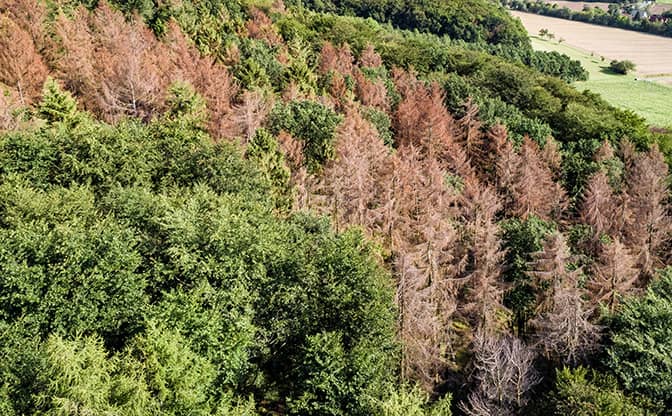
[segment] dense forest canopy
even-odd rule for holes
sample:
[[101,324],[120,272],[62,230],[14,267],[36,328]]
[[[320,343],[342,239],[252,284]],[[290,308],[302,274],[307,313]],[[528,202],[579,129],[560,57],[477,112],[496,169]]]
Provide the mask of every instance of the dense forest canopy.
[[567,83],[588,76],[579,63],[561,54],[532,51],[523,28],[499,6],[485,1],[209,1],[147,1],[1,0],[0,9],[0,412],[4,415],[568,415],[670,414],[670,312],[672,303],[671,232],[667,163],[672,155],[671,133],[651,130],[639,116],[612,107],[595,94],[578,92]]

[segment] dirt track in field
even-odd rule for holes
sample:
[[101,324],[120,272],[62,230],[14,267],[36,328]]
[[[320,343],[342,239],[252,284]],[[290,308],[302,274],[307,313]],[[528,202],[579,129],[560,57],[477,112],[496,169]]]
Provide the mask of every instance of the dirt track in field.
[[599,56],[604,56],[607,60],[615,59],[622,60],[627,59],[633,61],[637,66],[637,74],[649,76],[664,74],[672,75],[672,38],[661,37],[637,32],[549,17],[515,11],[511,11],[512,15],[521,19],[522,23],[530,34],[538,34],[540,29],[544,28],[554,35],[556,39],[563,39],[568,44]]

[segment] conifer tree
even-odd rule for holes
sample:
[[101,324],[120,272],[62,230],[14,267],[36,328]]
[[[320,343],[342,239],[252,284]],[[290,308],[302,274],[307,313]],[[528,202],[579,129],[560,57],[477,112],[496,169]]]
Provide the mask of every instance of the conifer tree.
[[364,105],[374,107],[382,111],[389,111],[389,100],[387,94],[387,88],[381,80],[371,80],[366,77],[359,68],[355,68],[353,73],[356,84],[356,92],[358,100]]
[[170,81],[166,72],[169,65],[168,55],[162,44],[158,42],[150,30],[137,17],[126,23],[124,16],[119,12],[113,10],[104,2],[99,4],[91,19],[93,32],[96,36],[95,60],[93,64],[101,88],[97,97],[98,105],[102,113],[112,120],[125,116],[135,117],[147,120],[154,116],[162,109],[164,96]]
[[456,141],[461,144],[472,166],[476,167],[480,170],[485,170],[487,163],[487,151],[485,139],[480,130],[482,124],[477,118],[479,109],[477,105],[469,98],[465,104],[464,116],[456,121]]
[[490,188],[469,179],[465,184],[462,194],[463,216],[468,237],[467,242],[470,262],[467,267],[466,274],[467,302],[462,309],[469,315],[473,316],[476,328],[486,331],[493,331],[497,325],[496,314],[499,309],[503,309],[502,303],[503,287],[500,277],[505,253],[502,248],[499,229],[495,221],[495,214],[500,208],[500,204],[496,194]]
[[231,114],[233,97],[237,96],[238,88],[228,70],[210,57],[201,55],[194,45],[189,41],[175,22],[171,21],[168,26],[166,37],[166,42],[170,49],[169,54],[172,65],[175,70],[177,77],[190,82],[201,96],[206,100],[207,108],[210,114],[208,129],[210,134],[215,138],[220,138],[235,135],[230,133],[236,124]]
[[570,253],[564,236],[561,233],[557,232],[547,238],[543,245],[542,250],[532,254],[533,260],[528,266],[529,271],[528,274],[533,280],[533,285],[536,289],[538,310],[542,312],[547,311],[552,309],[556,290],[561,287],[566,286],[565,281],[573,278],[572,273],[568,272],[566,268],[570,258]]
[[330,42],[325,42],[321,51],[320,58],[320,64],[319,69],[322,74],[327,74],[330,72],[337,72],[343,75],[352,75],[354,58],[351,52],[349,45],[344,43],[340,47],[336,47]]
[[375,50],[372,44],[368,43],[361,53],[360,60],[360,65],[365,68],[378,68],[382,66],[383,62],[380,56]]
[[637,259],[637,264],[643,278],[649,278],[653,276],[655,268],[662,266],[661,249],[669,239],[672,225],[667,209],[667,201],[669,197],[667,185],[668,168],[661,153],[655,145],[648,152],[639,154],[635,158],[630,169],[627,173],[628,179],[628,184],[626,204],[632,215],[625,226],[624,237],[627,245],[633,249]]
[[46,78],[48,71],[41,57],[37,52],[30,34],[21,28],[9,17],[0,12],[0,83],[4,83],[17,91],[19,99],[22,105],[27,105],[40,98],[42,86]]
[[543,250],[534,254],[534,259],[530,266],[530,275],[534,280],[538,296],[538,310],[541,314],[531,322],[536,329],[537,344],[545,353],[549,357],[570,364],[575,364],[594,349],[599,338],[599,328],[592,324],[589,319],[593,312],[587,305],[583,297],[585,291],[579,288],[579,280],[580,270],[567,270],[570,259],[569,249],[561,233],[556,233],[546,240]]
[[204,131],[207,123],[207,112],[205,103],[202,97],[195,91],[191,85],[181,82],[176,82],[170,86],[166,103],[166,109],[164,117],[172,122],[180,124],[190,130],[199,131]]
[[372,125],[363,119],[358,110],[350,109],[337,131],[336,152],[336,159],[328,164],[320,181],[317,188],[313,192],[321,195],[322,200],[322,209],[333,215],[336,224],[360,225],[371,231],[375,226],[377,215],[374,202],[381,191],[381,170],[389,161],[388,150]]
[[246,148],[246,155],[248,159],[253,160],[271,185],[272,193],[277,207],[283,209],[291,208],[291,190],[289,186],[291,173],[284,160],[284,156],[280,150],[277,140],[268,132],[264,128],[256,130],[254,135],[250,140]]
[[511,337],[499,337],[481,332],[476,335],[473,344],[473,348],[475,352],[474,362],[474,369],[472,377],[475,387],[469,395],[467,401],[460,404],[460,408],[469,416],[482,416],[499,415],[503,416],[519,414],[529,401],[531,389],[540,382],[541,378],[534,367],[535,352],[518,339]]
[[635,287],[639,274],[636,265],[636,259],[624,245],[620,242],[618,238],[614,238],[613,241],[607,244],[602,244],[602,248],[598,260],[593,269],[593,276],[587,284],[591,291],[591,296],[596,302],[605,303],[612,314],[619,303],[621,297],[632,292]]
[[65,89],[72,92],[88,110],[96,110],[96,99],[98,86],[96,74],[94,67],[95,57],[94,37],[89,27],[88,11],[82,6],[73,11],[69,17],[60,12],[55,18],[53,28],[55,36],[49,41],[48,55],[50,59],[50,63],[58,76],[63,82]]
[[69,122],[73,120],[77,112],[77,104],[71,94],[61,89],[57,81],[49,77],[45,83],[43,91],[42,99],[38,106],[38,115],[49,123],[64,122]]
[[536,329],[537,346],[544,352],[546,356],[566,364],[575,365],[584,359],[591,353],[596,350],[600,335],[600,328],[589,321],[593,311],[584,299],[585,290],[578,288],[578,283],[574,277],[577,273],[571,273],[562,286],[554,290],[552,310],[544,313],[532,322]]
[[36,51],[42,53],[46,48],[47,37],[44,28],[44,23],[48,16],[48,11],[46,6],[43,2],[34,0],[3,0],[2,5],[0,9],[18,25],[22,29],[28,33],[33,41]]
[[541,154],[541,158],[547,165],[550,169],[553,175],[554,180],[558,181],[561,172],[562,156],[560,152],[559,145],[558,141],[551,137],[547,137],[545,142]]
[[589,180],[586,189],[580,215],[583,222],[591,226],[593,233],[593,240],[597,242],[603,235],[613,233],[615,226],[614,219],[619,210],[612,190],[609,185],[606,173],[602,169],[593,175]]
[[404,372],[409,379],[418,381],[430,392],[441,382],[443,373],[453,362],[459,341],[450,330],[452,320],[457,309],[456,295],[460,285],[458,277],[464,261],[457,250],[457,233],[451,222],[453,211],[451,207],[455,198],[444,185],[444,173],[435,160],[427,160],[423,163],[421,153],[411,146],[406,148],[396,169],[399,174],[395,183],[395,220],[392,232],[392,241],[397,256],[396,269],[399,281],[397,298],[402,312],[400,319],[400,330],[404,346]]
[[554,182],[552,173],[548,166],[541,157],[538,145],[528,137],[525,137],[522,144],[515,176],[510,190],[513,202],[511,214],[525,218],[532,214],[544,219],[557,218],[560,214],[564,206],[565,194],[559,183]]
[[244,143],[248,141],[254,136],[255,132],[265,121],[273,106],[273,98],[261,91],[251,91],[247,90],[242,93],[238,104],[234,105],[228,118],[228,123],[224,124],[220,134],[226,137],[241,137]]
[[284,44],[282,38],[278,33],[271,20],[264,12],[253,6],[249,12],[251,19],[246,22],[246,27],[249,37],[261,40],[268,44],[269,46],[274,47]]
[[512,197],[509,191],[513,186],[516,176],[517,167],[519,164],[519,156],[515,151],[511,142],[508,138],[508,134],[505,125],[497,124],[488,131],[487,136],[489,141],[491,172],[490,171],[491,182],[495,184],[498,190],[504,197],[504,209],[509,210],[512,206],[513,202]]

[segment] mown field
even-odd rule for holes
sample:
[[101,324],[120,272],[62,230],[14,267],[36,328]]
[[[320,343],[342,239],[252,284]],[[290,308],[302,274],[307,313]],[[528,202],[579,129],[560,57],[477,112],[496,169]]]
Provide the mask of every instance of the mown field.
[[[520,17],[531,36],[533,47],[538,50],[557,51],[580,61],[590,74],[589,81],[576,83],[578,89],[587,89],[600,94],[608,101],[614,105],[631,110],[645,117],[651,124],[659,126],[672,126],[672,78],[672,39],[665,38],[559,19],[514,12],[514,16]],[[613,74],[607,69],[611,59],[629,59],[637,64],[637,73],[626,75]],[[537,34],[542,26],[554,34],[555,40],[541,39]],[[627,34],[632,36],[631,42],[626,41]]]

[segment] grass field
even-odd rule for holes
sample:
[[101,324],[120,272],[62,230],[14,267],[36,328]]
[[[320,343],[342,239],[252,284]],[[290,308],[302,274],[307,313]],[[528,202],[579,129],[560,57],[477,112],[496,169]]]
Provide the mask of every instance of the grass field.
[[[607,27],[519,12],[511,12],[514,16],[519,17],[531,36],[532,46],[538,50],[558,51],[580,61],[590,74],[589,81],[576,83],[578,90],[588,89],[601,95],[613,105],[633,111],[643,116],[653,125],[672,128],[672,38],[667,38]],[[637,74],[621,75],[611,73],[607,68],[611,59],[629,59],[637,64]],[[542,39],[535,35],[544,27],[556,36],[554,41]],[[557,42],[561,38],[565,42]]]
[[532,36],[531,38],[533,47],[538,50],[557,51],[568,55],[573,59],[579,60],[590,74],[589,81],[574,83],[579,90],[586,89],[598,93],[613,105],[631,110],[645,117],[651,124],[659,126],[672,126],[672,88],[646,78],[634,75],[619,75],[611,73],[607,70],[609,59],[602,60],[600,56],[592,56],[587,52],[582,51],[569,45]]

